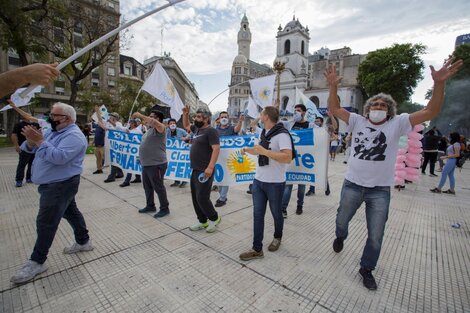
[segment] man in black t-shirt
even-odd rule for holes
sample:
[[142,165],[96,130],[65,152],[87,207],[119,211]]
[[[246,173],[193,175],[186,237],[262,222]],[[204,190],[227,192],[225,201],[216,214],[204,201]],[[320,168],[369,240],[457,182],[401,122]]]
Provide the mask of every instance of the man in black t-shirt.
[[198,110],[194,119],[194,125],[190,125],[189,118],[189,107],[183,108],[183,123],[185,130],[193,132],[190,154],[190,160],[192,171],[190,185],[193,205],[199,222],[189,227],[191,231],[201,230],[205,228],[207,233],[211,233],[215,231],[217,226],[220,222],[221,218],[215,210],[210,198],[210,193],[214,176],[214,170],[220,150],[219,134],[215,129],[210,126],[211,116],[210,112],[203,110]]
[[19,155],[19,159],[16,172],[16,187],[22,187],[25,174],[24,172],[27,165],[26,180],[27,183],[31,183],[31,169],[34,158],[35,155],[26,152],[20,149],[21,144],[27,139],[24,136],[21,132],[24,127],[28,125],[32,125],[38,129],[39,129],[39,125],[36,123],[31,123],[21,120],[15,125],[11,137],[11,139]]

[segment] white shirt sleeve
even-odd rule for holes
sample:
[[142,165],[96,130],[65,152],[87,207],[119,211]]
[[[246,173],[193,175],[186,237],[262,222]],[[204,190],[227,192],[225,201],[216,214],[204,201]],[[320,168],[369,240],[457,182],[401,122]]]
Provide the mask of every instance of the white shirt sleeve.
[[273,138],[273,139],[277,137],[278,137],[279,147],[280,150],[289,149],[287,150],[292,150],[291,140],[289,135],[285,133],[281,133]]

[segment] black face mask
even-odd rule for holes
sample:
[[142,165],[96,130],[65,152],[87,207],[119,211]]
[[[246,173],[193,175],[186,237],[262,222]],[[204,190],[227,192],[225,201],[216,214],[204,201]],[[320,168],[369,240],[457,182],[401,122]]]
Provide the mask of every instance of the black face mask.
[[61,122],[53,120],[52,118],[49,118],[49,122],[51,125],[51,130],[53,131],[57,131],[57,127],[60,123],[61,125]]
[[200,128],[204,126],[204,122],[202,121],[194,121],[194,125],[198,128]]

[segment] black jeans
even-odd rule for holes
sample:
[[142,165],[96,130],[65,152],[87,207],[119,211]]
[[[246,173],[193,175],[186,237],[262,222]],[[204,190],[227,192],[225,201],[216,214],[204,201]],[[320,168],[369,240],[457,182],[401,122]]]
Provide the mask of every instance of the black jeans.
[[79,244],[84,244],[88,242],[89,238],[88,232],[85,221],[82,214],[77,207],[75,200],[75,195],[77,194],[80,181],[80,175],[77,175],[65,181],[48,184],[43,184],[38,187],[38,192],[40,193],[39,210],[36,221],[37,233],[37,239],[32,253],[30,259],[38,263],[42,264],[46,261],[48,253],[56,233],[57,229],[62,217],[68,221],[74,231],[75,241]]
[[16,172],[16,181],[18,181],[22,182],[24,178],[24,173],[26,166],[28,166],[26,174],[26,178],[27,180],[31,179],[31,169],[35,154],[31,154],[24,151],[21,151],[19,155],[19,159]]
[[[127,173],[125,178],[124,183],[130,183],[131,181],[132,175],[131,173]],[[141,180],[141,175],[137,174],[135,174],[135,179],[137,180]]]
[[154,196],[154,192],[156,192],[159,199],[160,206],[160,210],[169,210],[169,202],[168,202],[166,189],[164,185],[164,177],[167,167],[167,163],[153,166],[142,166],[142,177],[143,185],[146,197],[146,208],[155,208]]
[[438,152],[424,152],[423,154],[424,158],[422,166],[422,173],[425,173],[426,168],[429,161],[430,167],[430,174],[434,174],[436,159],[437,161]]
[[116,166],[112,165],[111,166],[111,171],[107,179],[115,180],[113,179],[117,178],[125,176],[124,175],[122,169]]
[[193,169],[191,176],[190,185],[192,200],[195,212],[200,223],[206,223],[208,219],[215,222],[218,218],[218,214],[215,209],[210,199],[211,190],[213,181],[213,174],[205,183],[201,183],[198,178],[200,174],[205,172]]

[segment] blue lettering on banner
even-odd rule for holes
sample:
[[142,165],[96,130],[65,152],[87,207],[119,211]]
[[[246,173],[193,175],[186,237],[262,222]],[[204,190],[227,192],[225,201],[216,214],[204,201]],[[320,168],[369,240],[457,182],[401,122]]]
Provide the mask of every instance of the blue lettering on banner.
[[251,173],[235,174],[236,183],[237,182],[245,182],[249,181],[249,182],[253,181],[255,177],[255,172]]
[[236,148],[249,147],[253,147],[256,140],[256,136],[250,135],[252,136],[226,136],[220,137],[220,144],[221,148]]
[[109,130],[108,133],[108,138],[111,140],[116,140],[132,144],[136,144],[140,145],[142,136],[141,134],[136,134],[121,132],[122,131]]
[[190,166],[190,162],[186,162],[170,161],[168,164],[167,170],[165,176],[170,176],[174,171],[176,179],[190,179],[192,170]]
[[125,171],[130,169],[134,171],[141,172],[142,170],[141,166],[136,157],[136,156],[118,152],[119,151],[110,150],[110,154],[111,160],[112,163],[116,163],[118,165]]
[[303,166],[309,169],[313,168],[315,164],[315,160],[313,155],[310,153],[305,153],[301,154],[297,149],[296,151],[295,162],[295,166]]
[[186,142],[179,140],[175,139],[167,138],[166,143],[167,149],[180,150],[185,150],[189,151],[189,146]]
[[224,176],[224,172],[222,166],[220,164],[216,163],[214,170],[214,180],[217,182],[221,182],[223,180]]
[[302,173],[291,172],[287,172],[286,174],[286,178],[287,182],[292,181],[300,181],[314,183],[315,181],[315,176],[314,174]]

